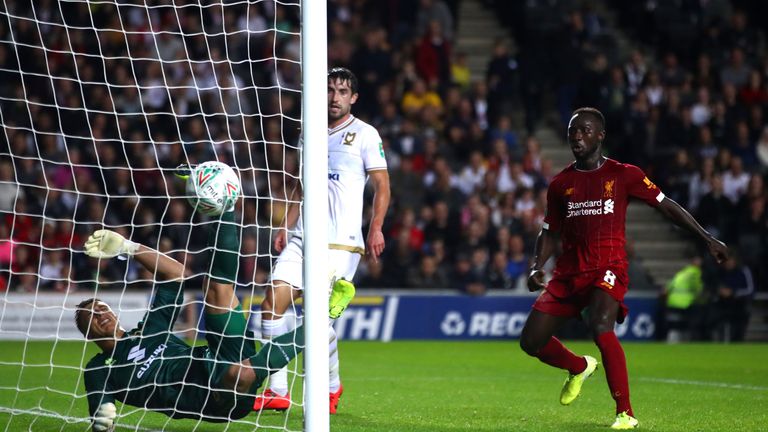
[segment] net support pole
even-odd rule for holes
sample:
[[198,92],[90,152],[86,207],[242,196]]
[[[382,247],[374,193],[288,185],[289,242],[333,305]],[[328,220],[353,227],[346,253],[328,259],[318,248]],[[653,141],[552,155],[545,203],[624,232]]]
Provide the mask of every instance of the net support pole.
[[328,226],[327,101],[327,6],[325,0],[303,0],[301,10],[302,93],[303,179],[304,197],[302,214],[304,227],[304,315],[306,348],[304,361],[306,374],[305,383],[305,432],[329,432],[329,408],[328,291],[329,278],[328,269]]

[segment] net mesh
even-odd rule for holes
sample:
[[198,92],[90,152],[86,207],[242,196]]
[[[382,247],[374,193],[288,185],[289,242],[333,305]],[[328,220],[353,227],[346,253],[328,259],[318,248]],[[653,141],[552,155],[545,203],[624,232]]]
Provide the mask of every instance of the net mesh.
[[[10,417],[5,429],[86,430],[89,420],[81,370],[99,349],[85,342],[72,321],[75,306],[84,298],[98,296],[110,304],[127,330],[140,320],[148,306],[155,276],[133,260],[94,260],[83,255],[83,243],[89,234],[103,227],[164,252],[184,263],[191,274],[202,276],[209,269],[202,253],[206,240],[200,218],[183,199],[184,184],[172,175],[178,164],[218,160],[237,168],[245,196],[235,213],[243,228],[237,290],[244,307],[257,309],[272,266],[271,231],[283,220],[290,193],[298,183],[301,63],[299,1],[132,1],[4,0],[0,6],[0,292],[0,339],[13,340],[0,356],[0,417]],[[191,341],[205,341],[198,334],[202,305],[201,276],[187,281],[183,312],[172,332]],[[118,426],[136,430],[179,430],[173,420],[138,407],[118,405]],[[300,429],[300,421],[289,413],[282,415],[253,414],[215,430]],[[211,425],[193,421],[182,428],[206,430]],[[252,314],[248,324],[258,330],[259,314]],[[296,388],[294,402],[300,414],[300,388]]]

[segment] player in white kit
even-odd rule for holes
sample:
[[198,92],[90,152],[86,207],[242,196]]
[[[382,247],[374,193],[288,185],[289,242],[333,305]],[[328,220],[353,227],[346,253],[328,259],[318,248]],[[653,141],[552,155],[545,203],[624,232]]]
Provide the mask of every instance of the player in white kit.
[[[352,281],[361,257],[366,253],[374,262],[378,259],[385,245],[382,229],[390,198],[389,176],[381,139],[375,128],[351,115],[351,107],[358,98],[357,78],[346,68],[333,68],[328,73],[328,157],[329,249],[330,280],[337,279]],[[285,316],[286,311],[300,295],[303,288],[302,269],[302,227],[298,204],[288,208],[285,226],[279,230],[273,242],[275,248],[280,254],[273,269],[271,288],[266,290],[262,308],[262,333],[265,338],[277,337],[291,330]],[[283,410],[290,406],[287,379],[287,369],[271,375],[269,387],[256,401],[255,408]],[[329,408],[331,414],[335,414],[343,389],[339,375],[339,359],[335,330],[329,326],[330,371]],[[374,189],[373,210],[367,238],[363,238],[362,223],[364,188],[369,177]],[[290,229],[293,237],[287,236]]]

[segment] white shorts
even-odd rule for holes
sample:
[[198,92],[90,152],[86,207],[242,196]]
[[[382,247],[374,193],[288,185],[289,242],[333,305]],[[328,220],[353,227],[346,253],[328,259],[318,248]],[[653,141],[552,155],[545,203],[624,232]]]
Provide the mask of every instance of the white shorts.
[[[274,265],[271,277],[271,281],[283,281],[298,289],[303,289],[303,243],[301,238],[293,237],[288,243],[285,249],[281,252]],[[343,250],[333,249],[328,249],[328,259],[330,270],[328,273],[328,283],[333,277],[340,278],[352,281],[361,258],[360,254]]]

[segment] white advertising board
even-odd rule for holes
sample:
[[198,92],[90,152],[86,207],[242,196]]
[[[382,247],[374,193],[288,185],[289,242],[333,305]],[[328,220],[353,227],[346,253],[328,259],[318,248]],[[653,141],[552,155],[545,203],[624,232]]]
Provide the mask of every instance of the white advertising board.
[[[0,340],[80,340],[84,339],[74,324],[74,313],[76,305],[89,296],[85,292],[65,293],[20,293],[6,292],[0,296]],[[129,329],[135,327],[141,319],[148,308],[150,297],[149,292],[140,293],[100,292],[97,297],[109,304],[118,316],[122,328]]]

